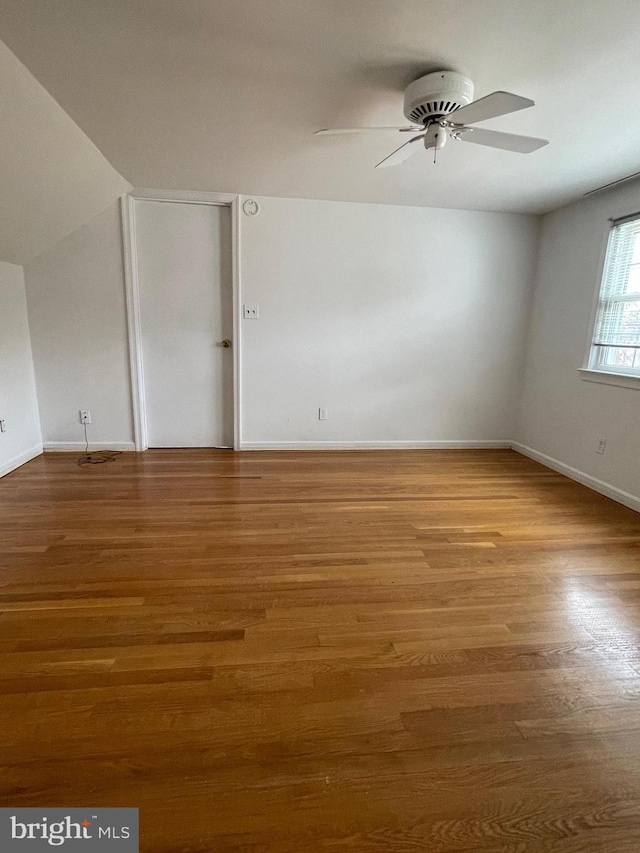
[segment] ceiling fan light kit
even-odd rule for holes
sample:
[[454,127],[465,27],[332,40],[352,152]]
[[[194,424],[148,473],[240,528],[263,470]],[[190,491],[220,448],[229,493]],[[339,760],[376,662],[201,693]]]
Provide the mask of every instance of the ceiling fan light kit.
[[404,92],[404,114],[413,124],[407,127],[322,129],[315,133],[329,135],[377,130],[397,131],[416,134],[379,163],[376,168],[397,165],[412,155],[420,147],[413,144],[422,140],[424,148],[434,150],[434,161],[436,152],[445,147],[448,138],[519,153],[531,153],[548,144],[547,140],[472,127],[476,123],[534,106],[532,100],[504,91],[497,91],[474,102],[474,84],[468,77],[456,72],[443,70],[425,75],[409,85]]

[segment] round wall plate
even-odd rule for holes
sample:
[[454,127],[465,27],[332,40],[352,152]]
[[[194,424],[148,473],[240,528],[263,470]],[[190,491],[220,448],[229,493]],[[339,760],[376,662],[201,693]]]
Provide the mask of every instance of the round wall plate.
[[243,210],[246,215],[251,216],[255,216],[259,213],[260,209],[258,202],[252,199],[246,199],[243,204]]

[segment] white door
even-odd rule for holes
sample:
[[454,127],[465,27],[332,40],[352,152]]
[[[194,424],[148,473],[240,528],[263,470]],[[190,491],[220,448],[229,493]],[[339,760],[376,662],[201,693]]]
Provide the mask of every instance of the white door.
[[233,362],[231,341],[232,333],[231,240],[230,208],[223,206],[157,201],[135,200],[135,209],[142,354],[148,446],[153,447],[227,447],[233,445]]

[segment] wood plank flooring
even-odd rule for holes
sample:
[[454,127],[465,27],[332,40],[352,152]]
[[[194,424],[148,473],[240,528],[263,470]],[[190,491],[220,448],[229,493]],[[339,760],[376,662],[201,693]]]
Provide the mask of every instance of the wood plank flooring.
[[249,453],[179,450],[120,455],[113,463],[79,468],[69,453],[40,456],[0,482],[0,806],[139,806],[142,853],[454,852],[511,853],[636,853],[640,847],[640,516],[511,451],[444,451]]

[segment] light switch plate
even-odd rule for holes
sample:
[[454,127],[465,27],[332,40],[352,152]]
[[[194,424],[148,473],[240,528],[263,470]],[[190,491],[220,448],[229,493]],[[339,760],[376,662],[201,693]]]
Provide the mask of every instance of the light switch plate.
[[258,319],[259,315],[259,305],[251,305],[243,304],[243,319]]

